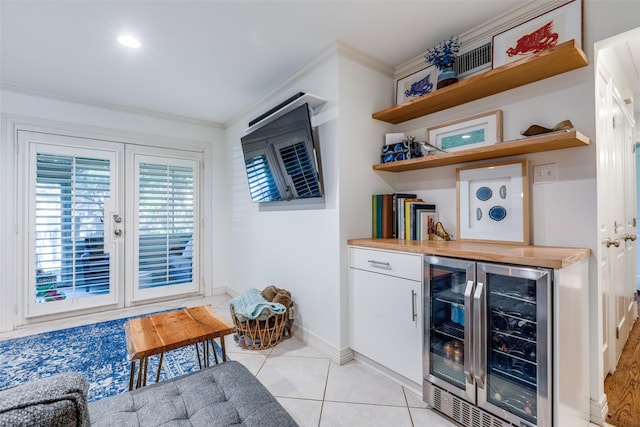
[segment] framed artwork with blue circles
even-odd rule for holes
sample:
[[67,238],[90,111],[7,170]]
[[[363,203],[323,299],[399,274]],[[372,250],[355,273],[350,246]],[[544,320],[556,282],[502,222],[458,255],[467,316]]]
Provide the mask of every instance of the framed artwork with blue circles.
[[457,193],[458,213],[457,224],[459,240],[508,243],[530,245],[529,212],[529,185],[527,160],[518,160],[457,168],[456,172],[457,178]]

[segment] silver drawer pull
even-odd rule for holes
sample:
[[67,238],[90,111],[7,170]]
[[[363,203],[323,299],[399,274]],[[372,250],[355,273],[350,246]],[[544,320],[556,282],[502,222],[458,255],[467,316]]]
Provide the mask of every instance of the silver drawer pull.
[[374,260],[368,260],[366,261],[374,266],[381,267],[391,268],[390,262],[385,262]]

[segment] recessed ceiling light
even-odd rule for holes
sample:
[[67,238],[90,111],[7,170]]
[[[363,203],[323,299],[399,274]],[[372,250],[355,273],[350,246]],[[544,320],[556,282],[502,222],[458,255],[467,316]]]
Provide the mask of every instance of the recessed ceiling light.
[[123,45],[130,48],[138,48],[142,45],[141,44],[136,38],[130,35],[122,35],[118,37],[118,41]]

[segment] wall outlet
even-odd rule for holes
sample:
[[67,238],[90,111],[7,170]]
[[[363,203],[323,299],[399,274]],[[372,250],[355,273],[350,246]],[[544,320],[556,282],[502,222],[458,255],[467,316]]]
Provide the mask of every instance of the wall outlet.
[[533,170],[534,175],[533,182],[536,183],[553,182],[557,181],[557,164],[553,163],[552,164],[534,165]]

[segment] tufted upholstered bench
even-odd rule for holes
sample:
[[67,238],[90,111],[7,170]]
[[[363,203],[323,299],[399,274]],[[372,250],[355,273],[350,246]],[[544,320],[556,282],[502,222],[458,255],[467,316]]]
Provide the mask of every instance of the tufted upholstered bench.
[[[64,374],[40,380],[0,392],[0,425],[121,426],[235,426],[281,427],[298,426],[292,418],[262,384],[240,362],[230,361],[162,382],[86,404],[87,382],[80,374]],[[49,395],[45,401],[36,402],[32,398],[29,405],[19,404],[19,400],[24,398],[25,388],[29,388],[41,401],[43,396],[38,390],[43,388],[37,382],[63,381],[65,386],[56,391],[62,399]],[[54,412],[58,409],[50,406],[55,400],[63,402],[65,421],[59,423],[48,414],[47,423],[35,423],[27,421],[37,420],[41,411]],[[14,409],[4,407],[3,393],[21,394]],[[16,422],[22,416],[29,416],[24,423]],[[77,398],[78,390],[85,395],[81,398]],[[70,393],[75,399],[67,398]]]

